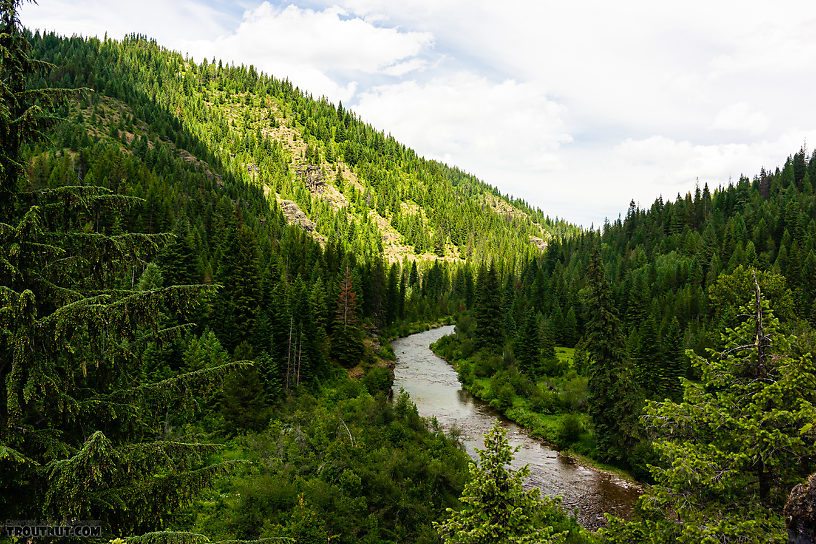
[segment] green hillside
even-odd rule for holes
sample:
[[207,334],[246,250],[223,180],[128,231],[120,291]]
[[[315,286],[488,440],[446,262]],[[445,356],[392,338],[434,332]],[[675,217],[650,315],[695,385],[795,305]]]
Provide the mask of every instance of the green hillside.
[[[289,223],[298,224],[320,243],[335,240],[360,257],[383,255],[389,262],[412,260],[484,261],[501,254],[522,258],[540,250],[550,238],[578,231],[561,220],[553,220],[458,169],[424,159],[383,132],[362,122],[353,112],[311,96],[290,84],[247,67],[227,66],[205,59],[199,64],[142,37],[133,35],[121,41],[36,36],[33,40],[36,57],[61,66],[43,83],[94,89],[79,105],[84,114],[79,120],[95,138],[113,137],[137,154],[161,137],[175,145],[177,154],[191,161],[200,160],[219,174],[229,173],[237,180],[262,188],[265,196],[283,211]],[[68,116],[78,120],[75,110]]]

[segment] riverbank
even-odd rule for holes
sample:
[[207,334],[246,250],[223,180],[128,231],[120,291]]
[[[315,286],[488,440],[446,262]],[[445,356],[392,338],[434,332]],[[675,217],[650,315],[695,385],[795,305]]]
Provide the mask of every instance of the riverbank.
[[[572,459],[575,463],[597,471],[601,471],[619,480],[625,485],[640,490],[643,484],[636,479],[633,474],[622,468],[602,462],[593,455],[595,448],[595,438],[590,428],[589,416],[584,412],[556,412],[546,413],[535,409],[548,402],[536,398],[532,400],[500,385],[496,386],[490,377],[475,377],[472,372],[474,361],[466,359],[456,360],[450,357],[451,350],[444,348],[445,337],[430,345],[430,349],[457,372],[462,389],[489,405],[504,417],[523,428],[529,435],[542,441],[556,451]],[[574,349],[570,348],[556,347],[556,355],[561,365],[567,368],[571,367]],[[542,380],[534,385],[546,389],[553,386],[549,381]],[[581,394],[573,391],[566,395],[568,402],[576,402],[568,397]],[[567,375],[566,382],[581,381]],[[580,389],[580,383],[577,388],[573,383],[569,383],[575,389]]]
[[639,495],[639,488],[608,470],[596,470],[593,465],[575,456],[563,455],[499,413],[487,403],[480,400],[464,390],[453,367],[432,352],[428,345],[453,331],[453,326],[448,326],[397,339],[392,344],[396,357],[394,392],[406,391],[417,406],[419,414],[436,422],[445,430],[455,432],[468,454],[475,459],[476,450],[483,447],[482,438],[492,427],[497,418],[506,429],[512,446],[518,448],[512,466],[517,469],[527,465],[530,471],[525,483],[526,489],[539,488],[544,495],[561,497],[564,510],[575,515],[579,523],[587,529],[595,530],[604,525],[606,512],[627,519]]

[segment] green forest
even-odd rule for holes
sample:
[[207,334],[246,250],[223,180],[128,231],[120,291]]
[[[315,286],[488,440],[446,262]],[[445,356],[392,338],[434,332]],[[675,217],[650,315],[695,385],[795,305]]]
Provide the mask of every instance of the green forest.
[[[29,32],[19,17],[20,0],[1,0],[0,13],[0,370],[5,393],[0,404],[0,517],[7,520],[96,521],[107,543],[268,542],[319,543],[560,543],[787,542],[790,523],[816,523],[790,495],[816,471],[816,332],[816,156],[802,147],[777,168],[711,191],[707,184],[642,210],[632,202],[624,218],[587,230],[545,213],[457,168],[424,158],[348,110],[253,68],[207,59],[197,62],[140,35],[105,40]],[[487,436],[476,461],[469,459],[458,435],[421,416],[407,393],[392,392],[395,355],[389,341],[440,324],[457,325],[432,348],[455,367],[463,387],[535,436],[583,461],[640,482],[644,491],[629,520],[607,514],[606,525],[595,533],[581,527],[558,501],[521,485],[528,471],[508,468],[514,452],[498,424]]]

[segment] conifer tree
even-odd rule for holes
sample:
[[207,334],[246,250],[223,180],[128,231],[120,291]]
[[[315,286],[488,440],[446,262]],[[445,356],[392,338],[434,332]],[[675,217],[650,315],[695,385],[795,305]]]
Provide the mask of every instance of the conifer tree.
[[353,288],[349,267],[346,268],[341,284],[333,328],[333,333],[331,343],[331,353],[343,366],[350,367],[358,364],[363,354],[363,346],[357,316],[356,292]]
[[476,294],[476,299],[474,303],[474,315],[476,323],[476,347],[483,348],[496,350],[500,348],[503,342],[502,328],[501,296],[495,267],[492,263],[488,269],[483,264],[479,272]]
[[565,317],[563,331],[564,341],[564,345],[568,347],[574,347],[578,339],[578,326],[577,317],[573,306],[570,306]]
[[660,399],[669,399],[678,403],[682,398],[682,384],[681,379],[685,373],[685,355],[683,349],[683,341],[682,332],[676,316],[674,316],[664,337],[662,355],[662,370],[660,391]]
[[508,442],[506,430],[497,422],[484,438],[484,449],[477,449],[479,464],[469,463],[471,479],[465,486],[460,500],[466,505],[460,510],[448,509],[448,519],[434,525],[445,544],[553,544],[565,542],[566,533],[554,533],[552,527],[537,525],[537,521],[546,516],[546,510],[556,508],[555,502],[548,498],[541,499],[538,487],[527,491],[523,490],[523,480],[529,473],[527,466],[518,470],[508,469],[514,453]]
[[540,339],[535,309],[530,308],[525,319],[524,325],[516,337],[514,348],[514,353],[521,371],[532,377],[536,377],[539,369],[540,347]]
[[194,248],[191,243],[189,223],[185,217],[177,225],[173,232],[173,237],[165,247],[160,256],[159,260],[162,270],[162,275],[167,285],[186,285],[198,283],[200,280]]
[[109,232],[104,228],[141,201],[92,186],[24,190],[23,146],[35,143],[55,119],[47,110],[62,92],[55,90],[28,90],[27,79],[44,64],[32,60],[18,17],[19,0],[0,2],[0,170],[0,375],[5,391],[0,406],[0,510],[8,517],[19,519],[100,520],[106,533],[130,535],[162,528],[162,519],[194,498],[225,466],[207,464],[204,460],[213,445],[175,441],[168,437],[164,417],[169,409],[179,414],[196,406],[194,391],[199,391],[241,364],[226,365],[178,375],[156,383],[143,380],[142,358],[147,345],[171,340],[185,330],[183,325],[162,330],[162,312],[185,315],[208,288],[201,286],[157,286],[157,281],[145,282],[146,290],[117,288],[157,255],[167,236]]
[[636,441],[639,404],[637,393],[633,385],[632,373],[625,359],[620,330],[620,325],[609,288],[599,250],[596,246],[592,252],[587,270],[586,302],[588,317],[586,328],[586,344],[590,357],[588,410],[596,432],[600,457],[606,460],[623,460]]

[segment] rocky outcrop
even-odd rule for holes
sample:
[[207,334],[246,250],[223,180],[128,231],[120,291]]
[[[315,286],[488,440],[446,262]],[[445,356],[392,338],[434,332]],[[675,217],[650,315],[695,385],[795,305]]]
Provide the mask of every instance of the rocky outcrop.
[[303,181],[311,193],[323,193],[326,187],[326,183],[323,177],[322,170],[320,166],[302,163],[297,166],[296,172],[299,179]]
[[809,477],[808,482],[798,485],[792,490],[788,501],[784,508],[784,512],[790,544],[816,544],[816,473]]
[[288,200],[279,200],[281,210],[290,224],[297,224],[304,230],[310,233],[314,232],[316,228],[315,223],[307,217],[305,213],[301,210],[295,202]]

